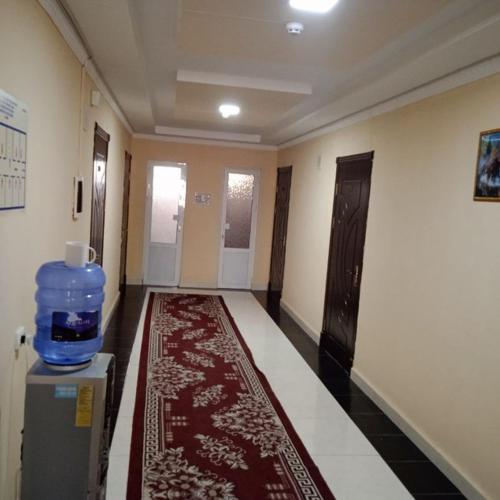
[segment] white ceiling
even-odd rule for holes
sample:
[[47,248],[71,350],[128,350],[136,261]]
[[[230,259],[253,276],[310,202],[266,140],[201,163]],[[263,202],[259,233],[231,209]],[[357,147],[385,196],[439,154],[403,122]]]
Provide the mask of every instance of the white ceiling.
[[[100,73],[135,131],[142,134],[167,133],[174,136],[214,138],[278,145],[399,95],[500,53],[500,0],[342,0],[326,15],[308,14],[291,9],[286,0],[60,0],[75,26]],[[224,121],[217,112],[218,105],[226,99],[240,104],[242,111],[240,116]],[[288,36],[284,25],[289,21],[301,21],[306,31],[300,36]]]

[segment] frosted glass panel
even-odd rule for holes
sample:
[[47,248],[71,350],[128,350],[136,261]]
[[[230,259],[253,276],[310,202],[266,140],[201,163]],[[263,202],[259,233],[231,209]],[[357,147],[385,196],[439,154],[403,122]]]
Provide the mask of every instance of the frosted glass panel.
[[252,218],[253,195],[255,179],[254,175],[234,173],[229,173],[228,177],[225,238],[225,248],[249,249]]
[[177,242],[177,236],[179,209],[179,205],[184,187],[184,183],[181,177],[181,170],[179,167],[155,166],[153,170],[152,203],[151,238],[151,242],[155,243],[174,244]]

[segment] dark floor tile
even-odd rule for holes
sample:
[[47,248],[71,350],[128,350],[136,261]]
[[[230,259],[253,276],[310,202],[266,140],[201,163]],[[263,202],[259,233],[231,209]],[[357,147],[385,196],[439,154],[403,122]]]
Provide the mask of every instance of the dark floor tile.
[[120,338],[114,335],[112,335],[104,339],[103,347],[113,349],[114,351],[126,353],[124,352],[131,352],[135,339]]
[[347,377],[323,377],[320,374],[319,378],[334,397],[355,394],[363,394],[360,388]]
[[106,335],[119,335],[122,337],[135,337],[137,330],[137,326],[134,322],[133,324],[126,321],[110,321],[107,328]]
[[[115,356],[116,359],[120,355],[126,354],[125,349],[127,348],[119,349],[114,341],[109,341],[107,342],[105,341],[101,350],[103,352],[105,352],[116,355]],[[130,350],[131,352],[131,348],[129,348]]]
[[133,346],[135,340],[135,336],[122,336],[119,331],[112,331],[111,336],[107,339],[105,339],[105,344],[108,346],[112,346],[116,349],[121,349],[128,348],[131,350]]
[[118,409],[113,408],[111,412],[111,416],[110,420],[111,422],[110,429],[111,427],[110,437],[112,441],[112,439],[116,425],[118,414]]
[[348,373],[336,362],[329,356],[320,353],[318,358],[319,364],[318,376],[323,379],[330,378],[337,378],[346,380],[350,380]]
[[349,416],[366,436],[375,435],[404,435],[400,429],[384,414],[353,414]]
[[428,458],[404,435],[390,435],[388,436],[372,435],[367,437],[371,443],[386,462],[393,461],[428,461]]
[[342,407],[349,415],[356,414],[383,414],[382,410],[368,397],[366,395],[357,393],[359,394],[339,395],[335,396],[338,402]]
[[390,462],[389,465],[408,490],[414,495],[419,494],[460,493],[456,487],[430,462]]
[[[118,363],[120,359],[126,358],[130,358],[129,357],[131,353],[132,349],[130,346],[121,346],[116,343],[113,342],[107,343],[113,354],[115,354],[116,360]],[[105,345],[106,347],[106,342]]]
[[117,365],[115,377],[124,383],[128,368],[128,359],[126,360],[120,360],[120,363]]
[[[138,323],[136,319],[136,321],[132,321],[124,317],[118,319],[114,316],[109,322],[107,326],[107,332],[110,333],[113,331],[118,331],[122,332],[122,335],[135,336],[137,329]],[[140,315],[140,312],[135,313]],[[118,311],[117,314],[121,314]]]
[[123,393],[123,391],[121,390],[115,392],[113,401],[112,406],[113,409],[118,410],[120,405]]
[[125,382],[126,372],[119,372],[115,373],[115,387],[117,391],[123,390],[124,382]]

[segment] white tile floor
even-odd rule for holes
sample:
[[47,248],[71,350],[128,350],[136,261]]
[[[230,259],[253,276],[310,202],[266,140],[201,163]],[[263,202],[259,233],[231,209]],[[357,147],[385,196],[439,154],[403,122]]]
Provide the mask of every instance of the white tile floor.
[[[266,376],[297,432],[331,489],[337,500],[404,500],[412,497],[365,437],[319,380],[299,354],[250,292],[184,290],[180,293],[197,293],[222,295],[242,335],[253,354],[254,360],[258,367]],[[116,427],[111,449],[107,500],[125,500],[126,492],[133,412],[145,311],[144,306],[137,335],[132,351]],[[146,304],[150,291],[179,292],[174,289],[163,289],[149,288]]]

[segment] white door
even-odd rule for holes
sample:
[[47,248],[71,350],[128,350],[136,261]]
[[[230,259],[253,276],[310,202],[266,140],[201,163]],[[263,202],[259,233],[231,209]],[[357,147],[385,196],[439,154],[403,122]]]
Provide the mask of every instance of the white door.
[[258,199],[259,177],[258,172],[251,171],[227,169],[225,175],[221,235],[221,246],[218,285],[221,288],[248,289],[251,287],[251,281],[253,273]]
[[146,217],[145,232],[144,267],[145,271],[144,283],[148,285],[171,286],[178,286],[180,278],[181,250],[186,187],[186,167],[174,163],[150,162],[148,169]]

